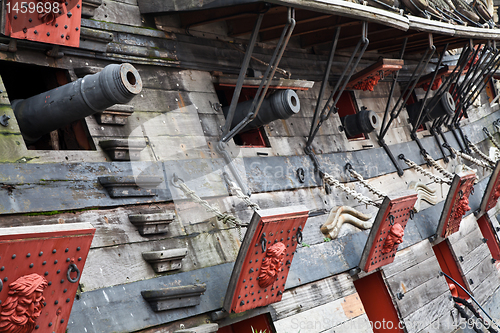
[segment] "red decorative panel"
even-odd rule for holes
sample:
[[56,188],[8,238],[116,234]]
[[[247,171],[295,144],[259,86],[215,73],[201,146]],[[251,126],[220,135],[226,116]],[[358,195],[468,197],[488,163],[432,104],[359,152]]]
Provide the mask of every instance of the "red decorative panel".
[[482,216],[489,210],[495,206],[500,196],[500,162],[497,162],[494,170],[490,178],[481,203],[480,210],[478,216]]
[[417,198],[417,193],[392,200],[386,197],[381,206],[376,217],[362,255],[359,267],[363,269],[365,272],[369,272],[392,262],[393,262],[398,246],[403,240],[404,230],[406,226],[408,219],[413,216],[413,208]]
[[4,7],[6,15],[6,23],[4,29],[4,34],[14,38],[75,47],[79,46],[80,37],[81,21],[82,0],[6,0]]
[[446,199],[436,234],[445,238],[459,230],[461,221],[466,212],[470,210],[468,198],[473,190],[473,186],[476,179],[476,174],[468,174],[461,177],[456,174],[454,178]]
[[379,80],[384,78],[401,69],[404,64],[404,61],[399,59],[381,59],[381,60],[365,69],[355,74],[345,88],[349,89],[366,90],[373,91],[374,86],[377,85]]
[[224,308],[229,312],[237,313],[267,305],[281,300],[287,277],[296,247],[302,240],[302,231],[308,217],[308,210],[304,206],[281,208],[255,211],[246,233],[234,267],[224,303]]
[[33,331],[63,333],[66,329],[79,281],[95,231],[88,222],[70,225],[40,226],[0,229],[0,333],[28,333]]

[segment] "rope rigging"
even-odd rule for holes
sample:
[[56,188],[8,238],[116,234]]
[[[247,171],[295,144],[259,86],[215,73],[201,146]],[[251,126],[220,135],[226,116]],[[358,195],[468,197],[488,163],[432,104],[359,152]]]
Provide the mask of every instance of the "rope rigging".
[[435,182],[438,183],[451,185],[452,181],[449,179],[445,179],[435,175],[432,173],[424,169],[420,166],[414,162],[406,158],[405,158],[403,154],[400,154],[399,157],[401,159],[410,167],[414,169],[418,172],[426,176]]
[[247,224],[243,224],[238,218],[232,215],[226,213],[222,213],[217,207],[210,205],[207,201],[202,199],[192,190],[188,187],[182,179],[178,177],[174,174],[171,181],[173,186],[181,190],[188,198],[194,202],[199,204],[204,207],[207,212],[211,212],[216,216],[218,220],[225,224],[228,224],[237,227],[239,237],[241,242],[242,238],[241,227],[247,227]]
[[253,209],[254,210],[260,210],[260,208],[258,204],[251,201],[249,196],[244,194],[242,190],[235,182],[231,181],[227,173],[223,172],[223,178],[224,178],[228,186],[230,192],[235,194],[237,198],[238,198],[244,202],[248,207]]
[[333,186],[342,190],[353,197],[356,200],[367,205],[372,205],[376,207],[380,207],[380,204],[365,196],[357,192],[342,184],[336,179],[332,176],[326,173],[323,173],[323,181],[331,186]]
[[489,156],[485,155],[477,146],[468,140],[467,141],[469,142],[467,142],[470,148],[484,160],[488,163],[493,167],[495,166],[496,162],[489,158]]
[[477,165],[484,168],[493,169],[493,167],[488,163],[484,162],[469,155],[462,152],[458,151],[449,145],[445,144],[443,146],[448,149],[452,152],[458,156],[462,157],[464,159]]
[[500,150],[500,146],[496,141],[492,134],[488,131],[486,127],[483,127],[483,131],[488,137],[492,143],[496,148]]
[[355,171],[349,163],[346,166],[346,170],[350,172],[351,175],[355,178],[371,192],[380,197],[380,198],[384,198],[388,195],[377,189],[366,181],[361,175]]
[[437,170],[447,178],[451,180],[454,178],[454,174],[450,172],[444,168],[433,159],[429,154],[425,153],[423,155],[424,159],[428,162]]

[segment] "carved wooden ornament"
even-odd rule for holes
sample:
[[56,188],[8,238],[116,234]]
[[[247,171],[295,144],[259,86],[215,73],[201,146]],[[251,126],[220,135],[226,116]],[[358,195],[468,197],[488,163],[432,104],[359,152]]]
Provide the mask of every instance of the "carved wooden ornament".
[[414,211],[416,212],[420,211],[421,201],[425,201],[431,205],[435,205],[438,201],[438,198],[436,194],[436,190],[419,181],[412,181],[407,187],[416,191],[418,196],[417,200],[414,206]]
[[347,206],[339,206],[332,209],[325,223],[321,227],[320,229],[323,234],[333,240],[337,238],[340,231],[341,226],[345,223],[349,223],[359,228],[364,230],[368,229],[372,227],[373,223],[368,221],[372,215],[364,214],[351,207]]
[[284,290],[288,274],[296,247],[302,240],[302,231],[308,217],[308,209],[303,206],[261,210],[257,210],[254,214],[247,230],[234,267],[224,301],[224,307],[228,312],[238,313],[280,301]]
[[37,318],[41,315],[45,302],[43,295],[43,291],[48,285],[47,280],[38,274],[34,273],[33,274],[22,276],[15,281],[9,284],[8,298],[2,303],[0,315],[0,333],[30,333],[35,329]]
[[413,217],[413,207],[417,199],[417,193],[392,200],[386,196],[379,209],[361,257],[359,267],[366,272],[369,272],[392,262],[393,262],[399,244],[403,242],[404,230],[409,218]]
[[496,205],[498,200],[500,197],[500,162],[497,163],[493,172],[491,175],[482,200],[479,213],[477,217],[484,215],[487,211],[491,209]]
[[473,190],[473,186],[477,176],[473,173],[470,173],[462,176],[455,175],[448,193],[441,216],[436,234],[445,238],[459,230],[461,221],[464,215],[470,210],[468,198]]
[[0,228],[0,279],[3,283],[3,288],[0,288],[0,333],[17,333],[46,332],[65,333],[80,278],[95,230],[89,223],[73,223],[67,224],[6,228]]

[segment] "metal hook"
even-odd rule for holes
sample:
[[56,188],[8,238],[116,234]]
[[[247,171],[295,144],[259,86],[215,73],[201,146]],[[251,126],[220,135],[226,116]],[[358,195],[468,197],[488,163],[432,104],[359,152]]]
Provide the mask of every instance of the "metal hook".
[[393,215],[392,214],[388,216],[389,221],[389,225],[392,226],[394,225],[395,221],[395,219]]
[[261,237],[261,241],[260,239],[262,251],[264,254],[266,251],[267,245],[267,241],[265,237],[266,235],[264,232]]
[[176,184],[179,181],[184,182],[184,180],[180,178],[174,173],[171,179],[171,184],[176,188],[180,189],[180,186]]

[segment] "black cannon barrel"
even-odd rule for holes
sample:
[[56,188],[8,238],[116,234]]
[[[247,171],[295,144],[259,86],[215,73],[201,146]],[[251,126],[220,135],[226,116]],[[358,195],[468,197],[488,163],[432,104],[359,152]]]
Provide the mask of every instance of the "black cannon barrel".
[[12,106],[24,139],[28,143],[33,143],[45,134],[72,122],[106,109],[115,104],[127,103],[142,90],[142,81],[138,72],[131,64],[125,63],[123,64],[112,64],[105,67],[101,72],[86,76],[68,84],[26,99],[13,101]]
[[[300,102],[297,93],[291,89],[287,89],[276,92],[270,96],[263,100],[261,107],[256,118],[240,131],[240,133],[260,127],[273,121],[279,119],[286,119],[299,112],[300,110]],[[231,129],[241,122],[248,113],[253,101],[253,99],[239,103],[236,108],[234,117],[231,125]],[[226,118],[229,108],[229,106],[223,108],[223,112]]]

